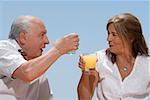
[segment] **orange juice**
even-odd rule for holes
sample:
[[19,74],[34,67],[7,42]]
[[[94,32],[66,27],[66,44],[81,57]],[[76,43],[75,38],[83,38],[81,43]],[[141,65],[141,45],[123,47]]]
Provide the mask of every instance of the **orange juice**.
[[88,54],[90,55],[85,55],[84,54],[83,59],[85,62],[85,68],[89,69],[94,68],[96,67],[96,63],[97,57],[96,59],[96,54]]

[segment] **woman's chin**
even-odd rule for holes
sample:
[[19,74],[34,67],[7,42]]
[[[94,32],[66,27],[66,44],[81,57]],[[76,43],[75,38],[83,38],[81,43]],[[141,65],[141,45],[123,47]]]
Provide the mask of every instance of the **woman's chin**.
[[112,52],[113,51],[111,47],[107,48]]
[[111,48],[109,48],[109,49],[111,53],[115,53],[115,51]]

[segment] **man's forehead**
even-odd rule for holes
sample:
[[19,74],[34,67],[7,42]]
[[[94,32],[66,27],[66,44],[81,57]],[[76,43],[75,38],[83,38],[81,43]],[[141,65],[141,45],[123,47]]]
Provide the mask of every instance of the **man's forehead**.
[[44,27],[44,25],[43,21],[39,18],[35,16],[32,16],[28,15],[26,16],[21,16],[17,19],[19,19],[23,21],[28,21],[26,22],[32,23],[43,24]]
[[47,31],[47,30],[44,24],[35,23],[37,24],[33,24],[33,26],[36,30],[37,32],[38,30],[38,34],[40,32],[41,33],[45,33],[46,35]]

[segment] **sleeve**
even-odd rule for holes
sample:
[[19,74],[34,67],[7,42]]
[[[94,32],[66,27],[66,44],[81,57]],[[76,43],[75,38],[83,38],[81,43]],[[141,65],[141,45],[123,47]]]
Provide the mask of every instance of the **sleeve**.
[[100,74],[100,69],[102,61],[103,63],[105,52],[105,50],[101,50],[97,52],[96,53],[97,59],[96,68],[96,72],[97,70]]
[[50,88],[48,80],[45,76],[46,75],[42,75],[40,78],[39,85],[40,85],[39,90],[39,96],[38,100],[44,100],[42,99],[47,100],[53,100],[54,98],[53,99],[53,94],[51,88]]
[[12,80],[12,77],[11,77],[14,71],[22,64],[26,62],[27,62],[20,53],[16,50],[11,50],[8,48],[0,48],[0,74],[4,75],[5,76],[10,77]]

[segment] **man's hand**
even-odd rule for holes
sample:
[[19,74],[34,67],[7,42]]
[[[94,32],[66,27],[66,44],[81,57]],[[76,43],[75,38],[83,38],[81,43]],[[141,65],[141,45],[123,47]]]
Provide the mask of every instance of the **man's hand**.
[[67,53],[71,51],[77,50],[79,45],[79,36],[75,33],[71,33],[67,35],[60,39],[56,41],[54,45],[56,48],[57,49],[58,49],[61,54],[62,55]]

